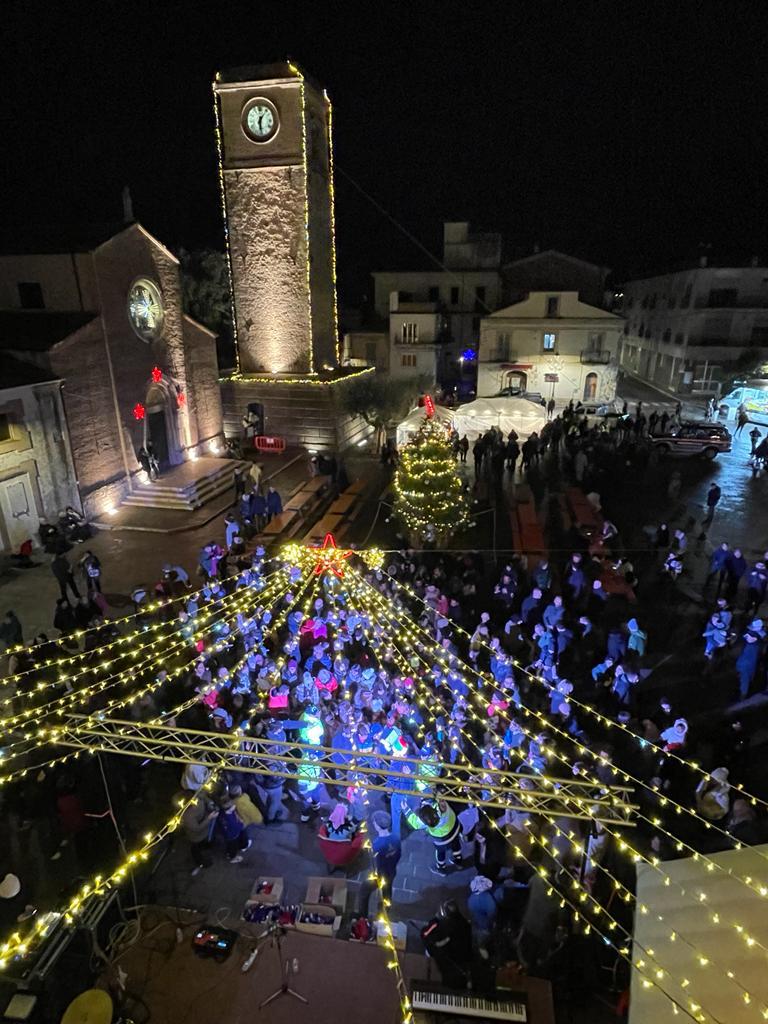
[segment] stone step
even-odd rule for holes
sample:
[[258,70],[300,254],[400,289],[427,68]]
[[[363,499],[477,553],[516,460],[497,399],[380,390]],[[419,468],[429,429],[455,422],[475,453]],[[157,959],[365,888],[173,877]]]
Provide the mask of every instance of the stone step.
[[122,505],[132,507],[157,508],[188,510],[197,509],[232,486],[232,479],[237,465],[250,466],[247,462],[240,463],[236,460],[226,460],[214,471],[206,474],[183,485],[175,487],[159,480],[147,483],[125,496]]

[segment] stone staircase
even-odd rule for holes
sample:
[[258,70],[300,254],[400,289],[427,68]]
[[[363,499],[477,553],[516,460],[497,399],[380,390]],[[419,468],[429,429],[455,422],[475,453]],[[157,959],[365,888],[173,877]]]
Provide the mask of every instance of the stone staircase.
[[135,485],[135,489],[125,496],[121,506],[185,510],[195,510],[231,488],[235,469],[239,464],[247,471],[251,464],[230,459],[202,458],[194,462],[186,462],[165,472],[158,480]]

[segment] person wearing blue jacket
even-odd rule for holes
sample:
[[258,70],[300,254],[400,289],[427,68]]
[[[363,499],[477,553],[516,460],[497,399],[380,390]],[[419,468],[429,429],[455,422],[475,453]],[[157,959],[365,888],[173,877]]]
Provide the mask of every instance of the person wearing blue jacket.
[[270,486],[267,493],[266,500],[267,521],[269,522],[275,516],[283,512],[282,500],[279,494],[275,488]]

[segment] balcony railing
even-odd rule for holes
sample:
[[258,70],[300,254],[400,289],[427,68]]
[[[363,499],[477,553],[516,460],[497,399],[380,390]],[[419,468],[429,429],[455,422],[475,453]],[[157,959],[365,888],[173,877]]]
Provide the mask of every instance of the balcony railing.
[[608,350],[582,350],[580,354],[580,362],[583,364],[606,364],[610,363],[612,356],[612,352]]
[[481,356],[480,361],[492,363],[514,363],[518,361],[518,353],[507,349],[501,350],[493,350],[486,355]]

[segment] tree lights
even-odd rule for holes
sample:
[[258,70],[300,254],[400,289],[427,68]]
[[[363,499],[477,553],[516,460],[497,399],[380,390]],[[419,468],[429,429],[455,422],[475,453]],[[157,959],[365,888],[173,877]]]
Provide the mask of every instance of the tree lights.
[[401,450],[400,464],[395,475],[395,493],[394,514],[410,534],[421,542],[442,542],[465,525],[468,519],[467,500],[448,442],[444,428],[432,420],[427,420],[414,439]]

